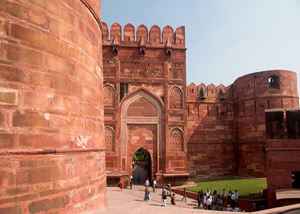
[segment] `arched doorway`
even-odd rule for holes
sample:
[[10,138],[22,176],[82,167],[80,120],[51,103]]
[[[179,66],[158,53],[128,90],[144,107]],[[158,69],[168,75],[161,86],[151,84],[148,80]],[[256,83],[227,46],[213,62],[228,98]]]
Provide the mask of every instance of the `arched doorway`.
[[[129,175],[133,174],[132,167],[132,161],[135,152],[142,148],[146,150],[151,158],[149,180],[158,173],[162,173],[163,151],[162,114],[162,103],[154,95],[142,89],[129,95],[122,105],[121,140],[121,158],[120,162],[121,166],[121,170]],[[140,183],[145,184],[143,183],[141,178]]]
[[151,166],[152,161],[151,160],[151,156],[149,152],[145,149],[143,148],[139,148],[134,154],[132,158],[133,161],[132,168],[133,184],[136,185],[144,185],[147,178],[151,181],[151,172],[152,164]]

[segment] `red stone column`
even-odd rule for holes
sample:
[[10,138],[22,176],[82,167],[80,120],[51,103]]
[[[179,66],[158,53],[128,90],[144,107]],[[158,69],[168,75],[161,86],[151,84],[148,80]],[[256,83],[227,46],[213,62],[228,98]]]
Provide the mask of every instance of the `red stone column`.
[[102,35],[100,21],[100,0],[1,0],[0,5],[0,213],[37,213],[47,211],[53,213],[79,213],[84,210],[98,208],[106,209],[106,185],[102,95],[103,91],[102,78]]

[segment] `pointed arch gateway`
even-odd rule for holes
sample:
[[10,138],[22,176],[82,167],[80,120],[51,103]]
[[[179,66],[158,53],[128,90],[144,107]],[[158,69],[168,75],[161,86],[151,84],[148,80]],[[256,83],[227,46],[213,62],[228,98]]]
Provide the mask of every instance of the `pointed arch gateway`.
[[152,157],[153,157],[148,150],[142,147],[139,148],[139,149],[135,151],[132,157],[134,161],[133,162],[132,168],[133,184],[136,185],[136,184],[140,185],[144,185],[147,178],[151,181],[152,175],[152,161],[153,163]]
[[162,172],[161,164],[163,156],[163,147],[162,124],[163,105],[156,96],[144,89],[141,89],[128,96],[128,98],[121,105],[121,113],[122,117],[121,128],[121,168],[123,172],[132,173],[132,158],[134,154],[138,149],[143,148],[148,151],[151,157],[151,177],[155,176],[155,173]]

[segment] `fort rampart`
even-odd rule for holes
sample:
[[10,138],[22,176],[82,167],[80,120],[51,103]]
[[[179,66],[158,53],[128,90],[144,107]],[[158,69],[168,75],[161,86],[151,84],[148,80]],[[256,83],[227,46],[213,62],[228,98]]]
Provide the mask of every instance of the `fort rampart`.
[[256,177],[266,177],[266,156],[265,152],[266,142],[265,110],[277,108],[299,108],[299,102],[296,73],[290,71],[278,70],[272,70],[249,74],[239,78],[232,84],[227,87],[222,85],[216,86],[212,84],[207,86],[203,84],[196,86],[193,82],[189,85],[187,90],[188,120],[187,124],[188,130],[187,136],[188,146],[188,165],[191,176],[204,179],[222,176],[233,175]]
[[84,210],[96,208],[106,209],[106,189],[103,103],[102,44],[102,36],[100,6],[100,0],[1,0],[0,5],[0,157],[0,213],[38,213],[42,212],[61,213],[78,213]]

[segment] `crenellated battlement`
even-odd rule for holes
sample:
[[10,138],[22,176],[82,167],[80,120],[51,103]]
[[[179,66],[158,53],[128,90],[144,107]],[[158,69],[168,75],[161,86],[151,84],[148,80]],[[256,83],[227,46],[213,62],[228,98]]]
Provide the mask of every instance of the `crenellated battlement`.
[[102,22],[103,36],[103,45],[130,45],[163,47],[178,48],[185,48],[185,27],[183,26],[177,28],[174,33],[173,28],[169,26],[165,26],[162,31],[157,25],[152,26],[149,31],[147,27],[143,25],[138,26],[136,30],[134,26],[129,23],[125,25],[123,31],[121,25],[118,23],[111,24],[110,31],[106,23]]
[[211,102],[213,99],[217,99],[224,100],[228,98],[228,90],[230,90],[230,86],[228,87],[226,87],[222,84],[215,86],[214,84],[210,84],[207,86],[203,83],[202,83],[197,86],[192,82],[187,87],[187,97],[190,99],[199,99],[204,100],[208,98]]

